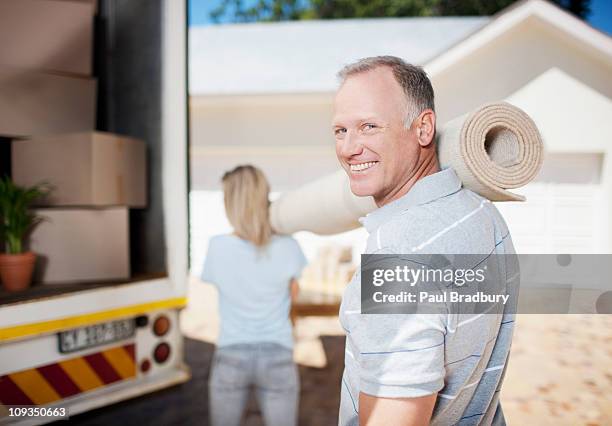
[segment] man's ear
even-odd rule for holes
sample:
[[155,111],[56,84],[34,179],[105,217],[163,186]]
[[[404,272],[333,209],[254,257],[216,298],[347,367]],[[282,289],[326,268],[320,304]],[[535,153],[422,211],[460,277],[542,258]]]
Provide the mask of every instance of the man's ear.
[[419,115],[415,121],[416,123],[416,132],[419,143],[422,147],[426,147],[430,145],[433,141],[435,133],[435,125],[436,121],[435,112],[430,109],[426,109]]

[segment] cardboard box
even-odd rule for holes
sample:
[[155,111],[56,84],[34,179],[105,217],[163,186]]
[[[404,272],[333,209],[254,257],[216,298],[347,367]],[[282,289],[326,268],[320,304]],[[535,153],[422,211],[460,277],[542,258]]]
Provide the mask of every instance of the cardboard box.
[[89,77],[92,73],[93,29],[96,5],[92,2],[59,1],[47,0],[0,0],[0,64],[15,67],[35,70],[68,73]]
[[146,146],[142,140],[101,132],[86,132],[84,133],[68,134],[14,141],[12,148],[12,169],[13,179],[18,185],[29,186],[45,180],[55,187],[49,198],[38,205],[53,206],[100,206],[123,205],[131,207],[146,207]]
[[96,80],[88,78],[79,78],[35,72],[27,72],[13,68],[0,67],[0,135],[7,137],[22,137],[39,134],[60,133],[91,130],[95,129],[96,107]]
[[99,10],[98,5],[98,0],[57,0],[60,1],[67,1],[83,3],[91,5],[94,9],[95,14],[97,14]]
[[31,235],[29,247],[38,255],[34,277],[34,283],[62,283],[85,282],[128,279],[130,275],[128,210],[125,206],[106,209],[35,209],[35,213],[44,217],[44,221],[35,228]]

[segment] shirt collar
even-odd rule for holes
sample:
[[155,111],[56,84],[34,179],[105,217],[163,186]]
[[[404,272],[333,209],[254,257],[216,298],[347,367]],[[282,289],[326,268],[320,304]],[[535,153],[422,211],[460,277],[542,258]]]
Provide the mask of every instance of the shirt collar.
[[400,198],[375,210],[364,217],[358,219],[370,234],[387,221],[397,214],[409,208],[409,207],[428,203],[443,197],[453,194],[461,189],[461,182],[453,169],[449,167],[418,180],[406,194]]

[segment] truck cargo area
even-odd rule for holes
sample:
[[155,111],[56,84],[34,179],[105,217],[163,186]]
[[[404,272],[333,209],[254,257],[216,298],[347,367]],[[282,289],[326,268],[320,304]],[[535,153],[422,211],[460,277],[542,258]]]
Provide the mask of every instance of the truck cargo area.
[[97,289],[104,287],[115,287],[129,285],[135,283],[167,277],[166,273],[153,273],[151,274],[144,274],[133,276],[128,280],[112,282],[99,282],[77,283],[57,284],[35,285],[26,291],[17,293],[11,293],[4,291],[0,291],[0,306],[31,301],[36,301],[78,292],[84,292]]
[[[10,115],[0,119],[0,176],[10,176],[18,185],[27,186],[48,179],[56,187],[51,194],[51,201],[38,205],[36,212],[45,219],[31,234],[31,250],[39,254],[31,288],[12,294],[0,288],[0,305],[28,302],[111,286],[120,286],[167,277],[162,182],[162,82],[163,2],[134,2],[102,0],[95,2],[49,2],[49,16],[33,10],[41,5],[36,2],[7,2],[3,4],[6,14],[0,21],[21,20],[20,47],[25,53],[12,50],[6,53],[10,67],[0,66],[0,86],[20,91],[20,107],[13,107],[8,99],[0,100],[0,110],[4,112],[10,105]],[[65,33],[48,35],[52,44],[65,36],[64,48],[75,34],[71,26],[80,28],[70,58],[45,62],[36,55],[35,47],[47,52],[54,46],[44,46],[44,28],[37,32],[37,26],[55,19],[67,20]]]

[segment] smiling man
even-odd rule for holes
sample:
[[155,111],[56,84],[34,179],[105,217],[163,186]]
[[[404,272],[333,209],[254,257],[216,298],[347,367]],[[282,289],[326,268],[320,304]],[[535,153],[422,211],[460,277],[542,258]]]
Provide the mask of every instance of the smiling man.
[[[507,227],[495,207],[487,200],[464,188],[453,169],[440,169],[436,153],[435,134],[436,122],[433,87],[424,71],[395,57],[384,56],[363,59],[344,68],[339,74],[341,84],[335,97],[333,125],[338,159],[349,177],[352,192],[359,196],[372,196],[379,208],[361,220],[369,233],[366,253],[467,254],[514,254]],[[404,425],[505,424],[498,398],[510,348],[514,317],[508,308],[485,314],[460,314],[446,309],[430,314],[361,314],[360,270],[346,288],[339,317],[347,334],[339,425]],[[496,278],[505,284],[517,279],[517,265],[502,256]]]

